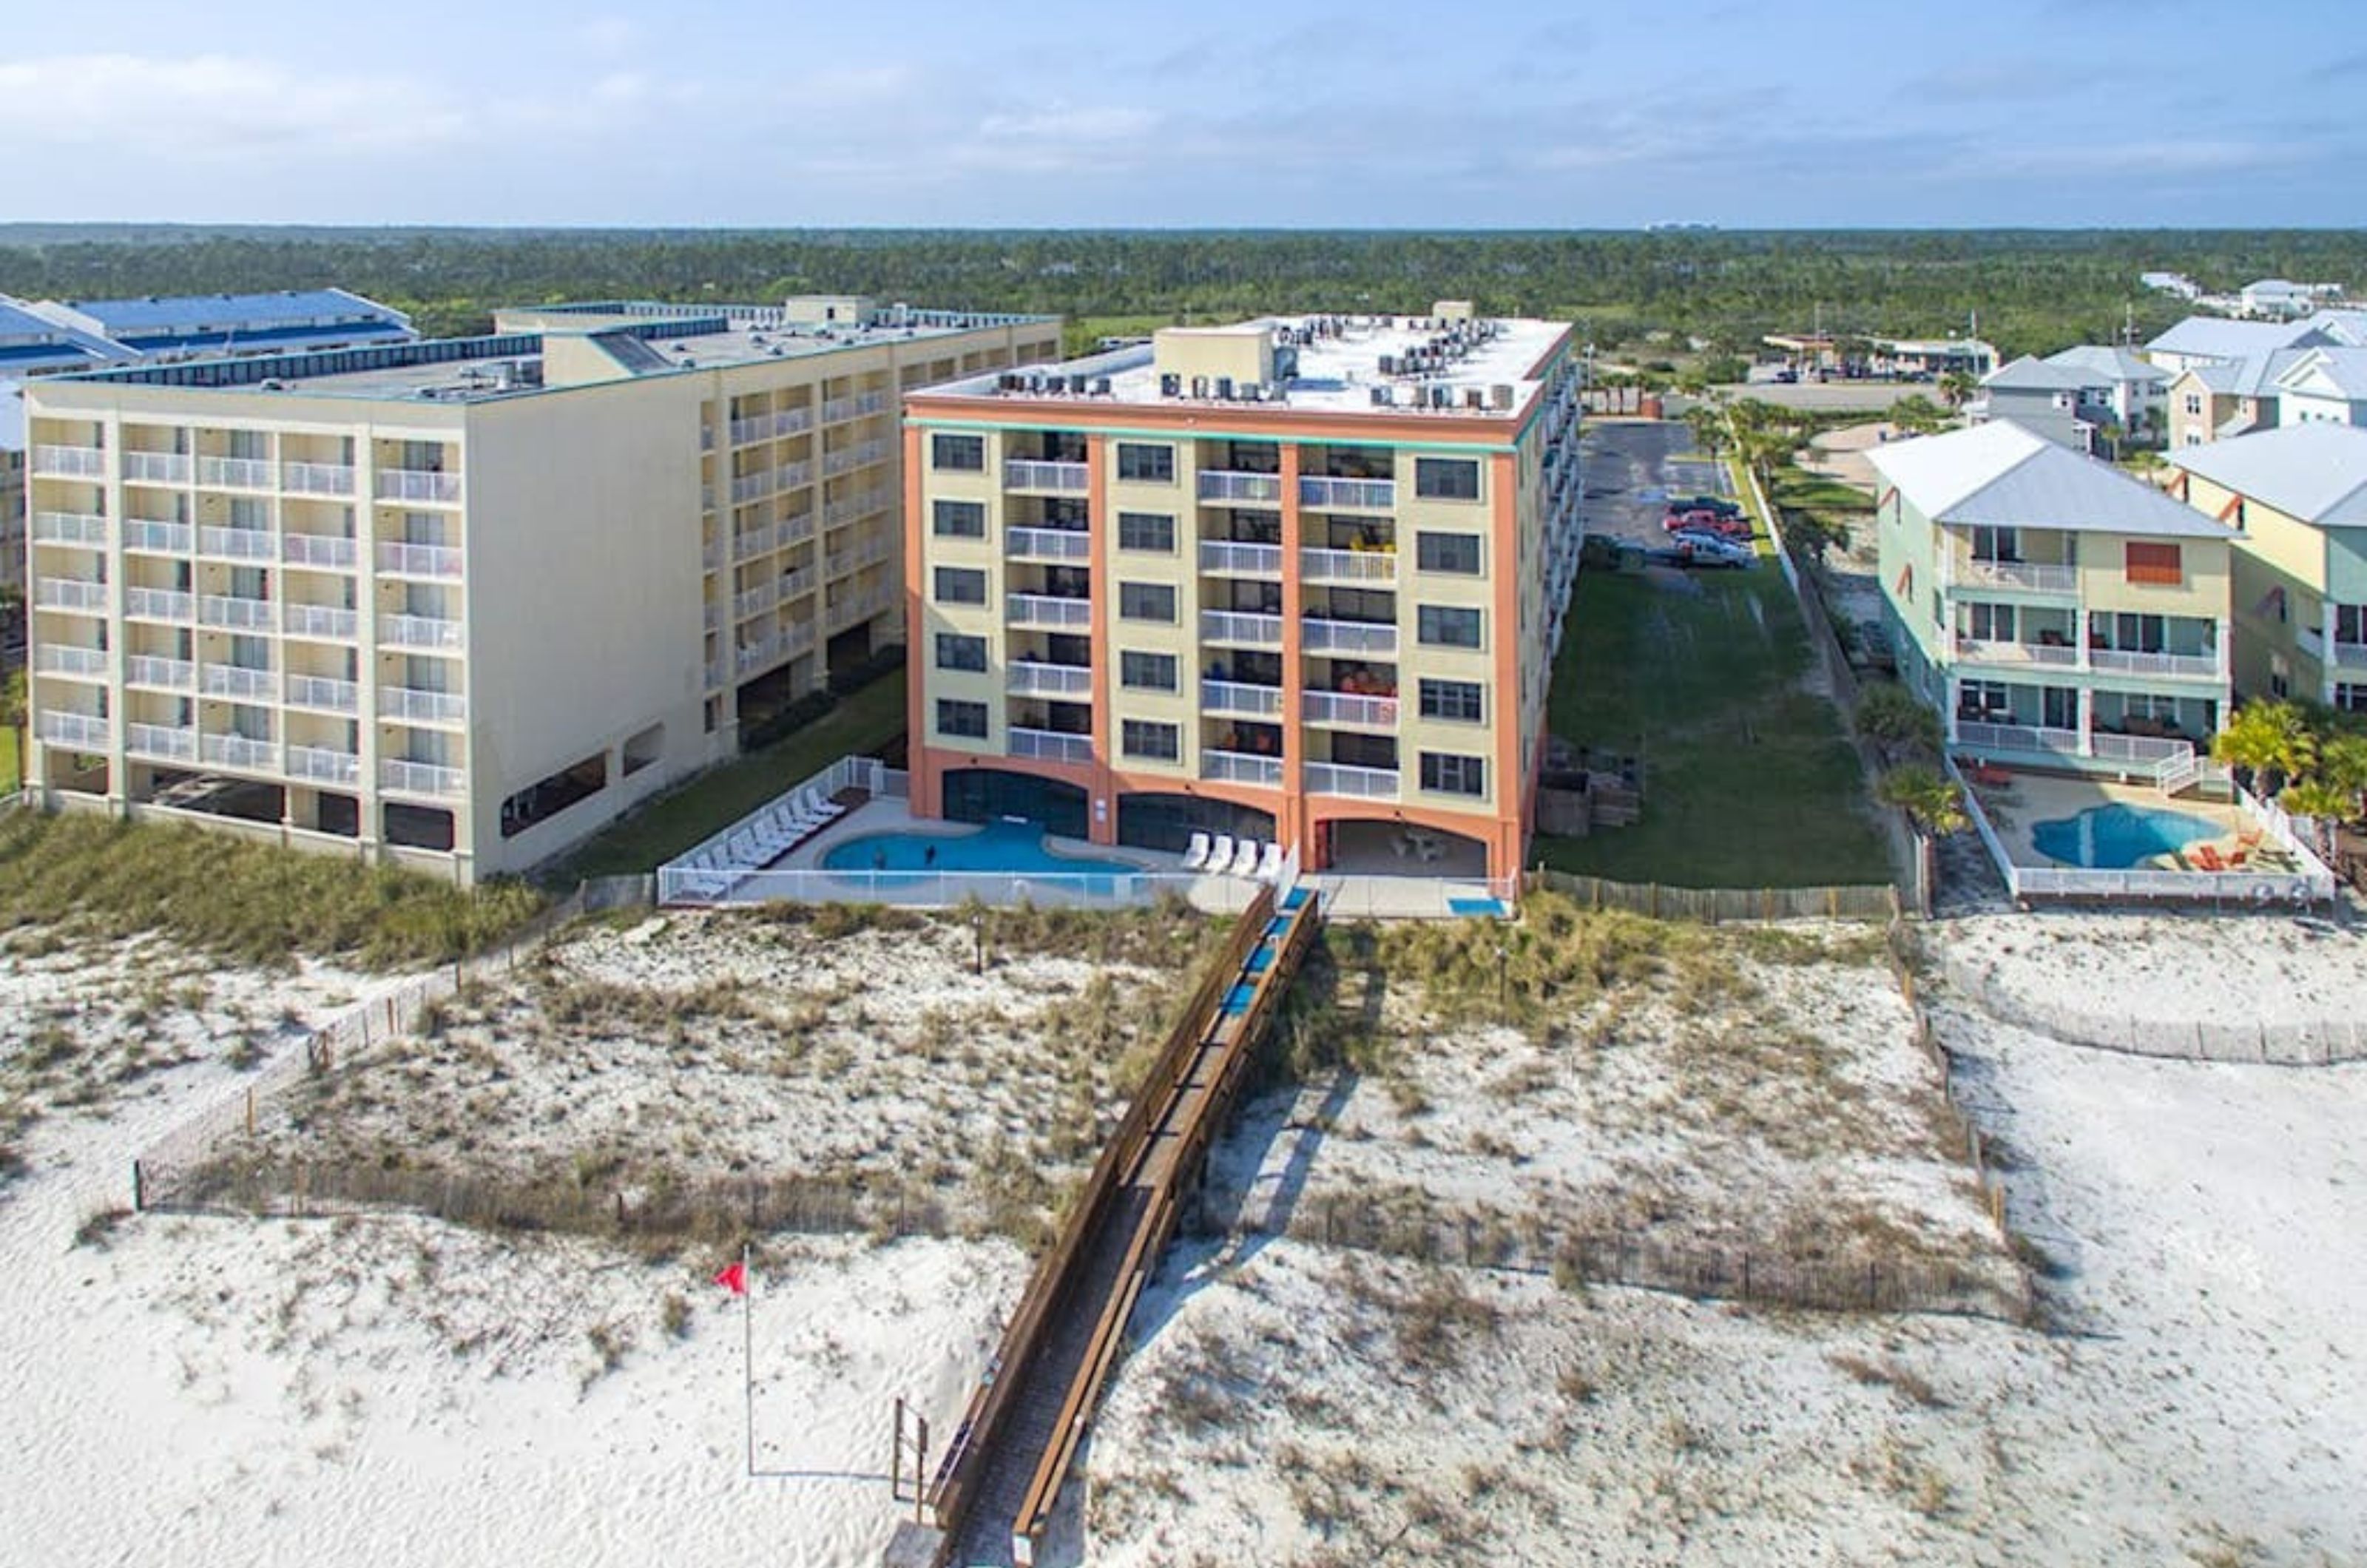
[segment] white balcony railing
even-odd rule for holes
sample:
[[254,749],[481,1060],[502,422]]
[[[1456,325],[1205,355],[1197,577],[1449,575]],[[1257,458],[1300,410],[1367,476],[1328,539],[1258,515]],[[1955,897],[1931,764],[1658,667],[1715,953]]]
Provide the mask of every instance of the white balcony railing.
[[1396,504],[1394,480],[1302,476],[1299,481],[1299,498],[1302,505],[1328,509],[1391,510]]
[[1308,581],[1378,582],[1394,583],[1399,578],[1399,560],[1395,550],[1347,550],[1305,547],[1301,552],[1302,576]]
[[2080,649],[2067,643],[2060,644],[2030,643],[2008,639],[1984,639],[1959,635],[1954,640],[1954,658],[1957,662],[1983,665],[2040,665],[2067,668],[2077,667],[2080,661]]
[[2339,669],[2353,671],[2367,670],[2367,643],[2338,639],[2331,644],[2331,663]]
[[205,526],[198,530],[200,553],[209,556],[245,560],[270,560],[278,554],[274,536],[267,529]]
[[1311,690],[1303,694],[1302,715],[1310,723],[1372,728],[1395,728],[1399,720],[1399,699],[1393,696],[1379,696]]
[[2005,750],[2028,753],[2047,752],[2067,755],[2082,755],[2081,735],[2075,729],[1959,719],[1955,723],[1955,742],[1959,747],[1976,750]]
[[1202,470],[1196,478],[1196,496],[1202,502],[1231,502],[1277,507],[1284,498],[1280,475],[1214,470]]
[[865,416],[883,412],[889,406],[891,394],[883,389],[859,393],[855,399],[855,411],[857,416]]
[[127,481],[168,484],[187,484],[192,477],[192,463],[187,456],[173,453],[128,450],[122,453],[122,478]]
[[124,727],[127,750],[145,755],[176,759],[193,760],[197,754],[197,733],[193,727],[132,723]]
[[735,564],[742,563],[776,548],[778,545],[778,536],[775,526],[767,525],[748,530],[735,536],[732,542],[732,558]]
[[358,711],[358,685],[354,681],[291,673],[286,681],[286,702],[290,706],[321,711],[351,714]]
[[1204,747],[1201,755],[1201,776],[1206,780],[1241,783],[1267,786],[1279,786],[1283,778],[1283,761],[1277,757]]
[[2192,655],[2092,648],[2086,651],[2089,662],[2095,671],[2172,678],[2217,679],[2225,673],[2216,653]]
[[238,629],[268,629],[273,622],[272,603],[266,599],[229,595],[204,595],[198,600],[199,619],[202,624]]
[[777,581],[762,583],[758,587],[737,593],[732,602],[733,619],[743,619],[768,610],[776,604],[781,595]]
[[74,579],[46,577],[37,580],[34,601],[38,608],[97,612],[107,608],[108,590],[106,583]]
[[465,776],[462,770],[446,765],[397,759],[385,759],[379,763],[379,783],[382,789],[402,793],[436,796],[455,796],[464,793]]
[[291,533],[282,536],[282,559],[292,565],[334,569],[352,569],[358,561],[357,541],[348,536]]
[[356,754],[324,748],[291,745],[287,751],[285,770],[289,776],[355,785],[360,779],[361,759]]
[[32,447],[31,471],[37,476],[101,479],[106,475],[105,452],[99,447],[44,444]]
[[379,637],[382,642],[407,647],[436,649],[459,649],[462,643],[462,626],[460,621],[409,615],[393,615],[381,617],[379,623]]
[[192,617],[195,606],[194,596],[187,592],[135,587],[124,591],[124,614],[132,618],[171,621],[187,621]]
[[2072,566],[1951,557],[1955,582],[2067,594],[2078,592],[2078,570]]
[[2126,735],[2095,732],[2090,738],[2092,754],[2100,758],[2153,764],[2174,759],[2191,758],[2195,750],[2186,739],[2163,737]]
[[208,694],[259,701],[277,701],[278,689],[277,676],[275,671],[233,665],[209,664],[200,671],[200,689]]
[[1063,627],[1090,626],[1093,616],[1090,599],[1020,593],[1007,595],[1007,622],[1011,626]]
[[126,682],[130,685],[172,691],[187,691],[195,688],[196,668],[193,660],[135,654],[126,660]]
[[38,646],[35,667],[40,673],[74,677],[103,677],[107,671],[108,653],[105,649],[79,645],[45,642]]
[[1304,648],[1310,652],[1334,652],[1394,655],[1399,648],[1399,628],[1392,624],[1356,622],[1308,616],[1302,623]]
[[1006,555],[1009,558],[1066,561],[1090,559],[1092,553],[1092,539],[1089,533],[1082,529],[1070,529],[1014,526],[1006,530]]
[[273,488],[274,466],[266,459],[200,456],[197,461],[198,483],[210,488],[217,488],[267,491]]
[[1008,667],[1007,689],[1012,694],[1053,697],[1090,694],[1093,682],[1091,667],[1015,660]]
[[1063,493],[1084,493],[1090,489],[1090,468],[1087,463],[1019,459],[1010,459],[1004,465],[1004,487],[1013,491],[1041,491]]
[[1198,549],[1198,564],[1202,572],[1234,575],[1280,576],[1282,569],[1282,551],[1279,546],[1217,540],[1201,540]]
[[294,493],[348,496],[355,491],[355,469],[350,466],[296,461],[282,465],[282,489]]
[[463,694],[406,687],[393,686],[381,688],[379,697],[379,716],[402,721],[453,726],[466,722],[466,700]]
[[820,580],[810,566],[782,573],[777,581],[778,597],[784,601],[792,600],[813,591]]
[[1008,730],[1007,754],[1018,758],[1029,758],[1069,762],[1090,762],[1093,759],[1093,743],[1091,736],[1013,726]]
[[358,613],[353,609],[316,604],[289,604],[283,606],[283,629],[288,635],[344,640],[356,639],[358,630]]
[[1274,716],[1282,713],[1284,694],[1280,687],[1204,678],[1201,688],[1202,712],[1252,716]]
[[852,396],[826,400],[821,406],[821,417],[826,423],[841,422],[857,416],[857,400]]
[[447,546],[391,542],[380,542],[376,549],[379,570],[393,575],[445,579],[458,578],[462,574],[463,554],[459,547]]
[[191,552],[195,540],[195,530],[188,525],[176,522],[128,518],[121,523],[123,545],[127,550],[163,554],[186,555]]
[[461,498],[460,476],[457,473],[394,468],[379,468],[376,473],[374,482],[376,496],[385,500],[437,503],[457,503]]
[[1400,793],[1400,773],[1395,770],[1309,761],[1304,770],[1308,793],[1368,798],[1394,798]]
[[107,541],[106,517],[97,514],[48,512],[33,513],[30,524],[30,537],[37,543],[97,547],[104,547]]
[[1202,612],[1201,635],[1203,641],[1262,647],[1281,647],[1284,625],[1280,615],[1210,610]]
[[109,723],[104,716],[58,710],[42,710],[38,716],[36,731],[39,739],[48,746],[104,747],[109,742]]
[[216,765],[253,770],[277,769],[277,748],[275,743],[243,736],[209,734],[202,738],[201,755],[206,761]]

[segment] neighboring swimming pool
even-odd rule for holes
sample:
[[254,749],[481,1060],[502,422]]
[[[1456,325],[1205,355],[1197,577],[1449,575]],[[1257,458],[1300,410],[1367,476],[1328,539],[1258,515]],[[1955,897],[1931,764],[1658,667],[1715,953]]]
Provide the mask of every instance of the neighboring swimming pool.
[[2217,838],[2226,831],[2218,821],[2189,813],[2116,803],[2085,809],[2072,817],[2037,823],[2031,828],[2031,842],[2039,852],[2061,863],[2090,869],[2128,869],[2195,842]]
[[1043,828],[1032,823],[997,821],[968,833],[884,832],[860,837],[832,847],[822,856],[823,868],[836,872],[933,875],[955,874],[1057,877],[1100,897],[1115,895],[1121,876],[1138,874],[1139,868],[1123,861],[1056,853],[1048,847]]

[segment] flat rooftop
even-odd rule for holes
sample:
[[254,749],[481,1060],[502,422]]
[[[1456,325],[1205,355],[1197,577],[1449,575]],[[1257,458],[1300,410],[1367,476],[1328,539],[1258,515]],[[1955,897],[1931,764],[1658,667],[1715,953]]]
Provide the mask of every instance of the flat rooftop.
[[[1266,318],[1221,327],[1166,329],[1156,340],[1066,362],[973,377],[927,390],[931,398],[1025,401],[1053,399],[1114,406],[1248,408],[1335,414],[1428,413],[1504,418],[1527,405],[1540,390],[1552,352],[1570,333],[1569,323],[1533,319],[1307,315]],[[1273,349],[1273,379],[1262,382],[1178,368],[1199,348],[1253,347],[1262,337]]]

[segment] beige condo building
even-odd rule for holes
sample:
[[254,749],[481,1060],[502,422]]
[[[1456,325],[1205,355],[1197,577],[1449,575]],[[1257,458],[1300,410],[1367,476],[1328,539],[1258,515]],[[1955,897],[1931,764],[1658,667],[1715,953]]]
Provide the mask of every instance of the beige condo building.
[[912,638],[912,797],[915,814],[979,821],[1013,814],[1095,841],[1180,852],[1196,832],[1281,844],[1311,870],[1350,866],[1503,878],[1517,874],[1530,832],[1547,680],[1579,546],[1578,372],[1566,323],[1480,318],[1452,301],[1420,318],[1315,316],[1160,332],[1152,343],[1031,372],[982,376],[907,399],[906,519]]
[[31,737],[28,778],[50,804],[179,818],[470,879],[535,865],[670,783],[733,753],[741,724],[820,685],[831,666],[902,639],[899,399],[908,389],[1058,356],[1057,320],[925,310],[833,296],[759,308],[602,303],[504,313],[492,336],[108,370],[41,380],[27,388]]

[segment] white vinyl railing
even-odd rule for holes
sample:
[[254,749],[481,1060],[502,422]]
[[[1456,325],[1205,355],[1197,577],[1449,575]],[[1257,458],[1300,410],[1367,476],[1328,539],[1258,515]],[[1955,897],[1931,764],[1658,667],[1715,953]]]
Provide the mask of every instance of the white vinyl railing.
[[1083,530],[1016,526],[1006,529],[1006,557],[1015,559],[1083,560],[1092,558],[1092,541],[1090,534]]
[[142,655],[134,655],[126,660],[126,682],[130,685],[176,691],[193,690],[196,681],[196,666],[193,660]]
[[1203,641],[1262,647],[1280,647],[1283,641],[1284,624],[1280,615],[1210,610],[1202,612],[1201,633]]
[[356,470],[350,466],[296,461],[282,464],[282,489],[294,493],[348,496],[355,492]]
[[279,554],[274,537],[268,529],[206,526],[198,530],[200,553],[210,556],[245,560],[267,560]]
[[1399,698],[1310,690],[1303,694],[1303,717],[1310,723],[1383,728],[1396,728],[1399,716]]
[[1960,748],[2009,750],[2028,752],[2054,752],[2067,755],[2082,754],[2081,735],[2075,729],[2016,725],[1959,719],[1955,726],[1955,742]]
[[108,592],[106,583],[75,579],[42,578],[37,581],[34,603],[38,608],[77,610],[103,610],[107,605]]
[[1988,560],[1964,557],[1942,558],[1953,567],[1952,581],[1964,583],[2072,594],[2078,591],[2078,569],[2070,566],[2000,560]]
[[107,541],[106,517],[97,514],[47,512],[32,514],[29,535],[36,543],[103,547]]
[[1202,539],[1199,545],[1198,562],[1201,570],[1208,573],[1277,576],[1281,575],[1283,554],[1280,547],[1272,545]]
[[61,710],[42,710],[38,716],[36,730],[39,739],[45,744],[84,747],[103,747],[109,742],[109,725],[108,719],[102,716]]
[[1310,652],[1347,652],[1394,655],[1399,648],[1399,630],[1395,625],[1345,621],[1309,616],[1303,620],[1304,647]]
[[2059,645],[2001,639],[1983,639],[1959,635],[1954,640],[1954,659],[1958,662],[1979,665],[2041,665],[2067,668],[2079,666],[2081,649],[2067,643]]
[[43,444],[33,446],[31,469],[36,475],[72,478],[104,478],[106,473],[105,451],[101,448],[63,445]]
[[358,784],[362,761],[358,755],[324,748],[291,745],[287,750],[286,772],[291,776],[350,784]]
[[274,671],[234,665],[208,664],[200,671],[199,689],[209,694],[249,700],[277,701],[278,689],[277,676]]
[[457,620],[406,615],[382,616],[379,623],[379,640],[400,646],[438,649],[459,649],[462,642],[462,624]]
[[2090,737],[2093,755],[2100,758],[2140,762],[2150,765],[2172,759],[2191,758],[2195,753],[2191,742],[2178,739],[2115,734],[2099,731]]
[[352,609],[313,604],[288,604],[283,605],[283,627],[286,634],[344,640],[355,639],[358,630],[358,613]]
[[1399,559],[1395,550],[1349,550],[1308,547],[1301,548],[1301,575],[1308,581],[1395,582],[1399,576]]
[[1284,768],[1282,759],[1274,756],[1204,747],[1201,753],[1201,775],[1204,780],[1241,783],[1265,786],[1278,786],[1282,782]]
[[1091,736],[1013,726],[1007,731],[1009,754],[1015,758],[1028,758],[1070,762],[1090,762],[1093,759],[1093,741]]
[[379,781],[381,789],[417,795],[452,796],[464,793],[465,776],[462,770],[446,765],[388,758],[379,763]]
[[440,724],[457,724],[465,722],[466,700],[463,694],[398,686],[381,687],[379,699],[379,716],[402,721]]
[[1367,798],[1396,798],[1401,791],[1399,771],[1331,763],[1308,762],[1305,769],[1306,788],[1308,793]]
[[1015,491],[1048,491],[1063,493],[1084,493],[1090,489],[1090,468],[1087,463],[1018,459],[1010,459],[1004,465],[1004,487]]
[[198,601],[199,619],[203,624],[239,629],[268,629],[273,623],[272,602],[266,599],[230,595],[202,595]]
[[194,595],[186,592],[133,587],[124,590],[125,615],[135,618],[176,621],[186,621],[192,618],[195,604]]
[[1195,494],[1200,501],[1245,502],[1266,506],[1278,506],[1283,499],[1282,480],[1280,475],[1204,469],[1197,474]]
[[198,482],[207,487],[267,491],[273,488],[274,466],[268,459],[202,456],[197,459]]
[[2177,678],[2219,679],[2225,675],[2225,668],[2216,653],[2192,655],[2092,648],[2087,650],[2088,664],[2098,671]]
[[1280,687],[1204,678],[1201,687],[1203,712],[1256,716],[1277,716],[1283,710],[1284,694]]
[[1301,505],[1331,509],[1390,510],[1397,504],[1394,480],[1302,476],[1299,480],[1299,497]]
[[392,468],[379,468],[375,476],[375,493],[380,499],[411,502],[455,503],[461,500],[461,482],[459,474],[437,471]]
[[357,540],[348,536],[311,535],[290,533],[282,536],[282,558],[289,564],[336,569],[350,569],[358,562]]
[[358,685],[354,681],[291,673],[286,681],[286,701],[289,705],[323,711],[350,714],[358,710]]
[[190,553],[194,544],[194,529],[188,525],[176,522],[127,518],[120,525],[125,549],[155,553],[183,555]]
[[44,642],[38,646],[35,667],[40,673],[79,677],[103,676],[107,670],[108,655],[105,649],[77,645]]
[[165,726],[143,723],[131,723],[125,727],[126,746],[129,750],[147,755],[178,759],[195,759],[197,752],[197,733],[193,727]]
[[448,579],[460,577],[463,568],[463,554],[459,548],[448,546],[390,542],[380,542],[377,547],[378,567],[380,570],[393,575]]
[[207,735],[202,738],[201,755],[206,761],[218,765],[256,770],[276,768],[277,764],[277,748],[273,742],[235,735]]
[[128,450],[122,453],[122,478],[128,481],[176,484],[186,484],[191,479],[192,466],[190,457],[180,454]]
[[1093,670],[1089,667],[1025,660],[1013,660],[1008,668],[1007,689],[1011,694],[1059,697],[1091,694],[1093,685]]
[[1007,624],[1018,626],[1083,626],[1092,624],[1092,604],[1089,599],[1021,593],[1013,593],[1006,597]]

